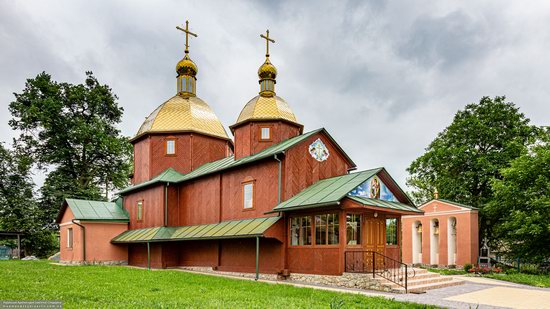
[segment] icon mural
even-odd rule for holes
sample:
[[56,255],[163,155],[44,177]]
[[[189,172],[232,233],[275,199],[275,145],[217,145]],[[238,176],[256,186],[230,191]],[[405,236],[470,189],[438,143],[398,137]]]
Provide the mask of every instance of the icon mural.
[[348,194],[351,196],[356,196],[372,198],[390,201],[398,201],[390,190],[386,186],[377,176],[373,176],[358,186]]
[[329,151],[328,149],[322,141],[319,138],[313,142],[309,147],[309,152],[311,156],[315,159],[320,162],[327,160],[329,156]]

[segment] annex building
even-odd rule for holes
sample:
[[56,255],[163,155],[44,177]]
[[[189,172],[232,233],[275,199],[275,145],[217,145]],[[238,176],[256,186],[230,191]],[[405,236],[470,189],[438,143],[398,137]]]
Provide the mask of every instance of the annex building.
[[[184,58],[176,64],[176,94],[155,109],[145,120],[131,140],[134,148],[134,170],[130,186],[118,192],[120,197],[116,202],[85,201],[67,198],[58,217],[60,226],[61,260],[67,262],[82,262],[127,263],[131,265],[156,268],[191,266],[209,267],[221,271],[252,272],[287,275],[293,273],[340,275],[350,268],[365,264],[365,252],[375,252],[380,264],[387,258],[401,261],[401,232],[403,215],[422,215],[423,211],[417,208],[383,167],[357,171],[357,166],[324,128],[306,132],[288,103],[275,92],[277,71],[269,58],[269,42],[274,43],[268,32],[261,36],[266,39],[267,51],[265,60],[258,70],[259,93],[243,105],[242,111],[235,113],[235,122],[229,126],[232,139],[211,107],[197,95],[197,65],[190,59],[187,39]],[[194,35],[185,27],[185,36]]]

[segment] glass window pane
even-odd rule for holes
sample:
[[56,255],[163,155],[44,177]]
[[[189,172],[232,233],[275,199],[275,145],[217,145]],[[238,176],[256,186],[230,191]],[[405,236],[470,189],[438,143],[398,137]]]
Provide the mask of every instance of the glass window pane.
[[166,154],[175,154],[175,140],[167,140],[166,143]]
[[339,223],[338,219],[339,215],[337,214],[329,214],[327,215],[328,221],[328,244],[338,244],[339,242]]
[[389,245],[397,245],[398,243],[397,221],[397,219],[395,218],[389,218],[391,219],[386,219],[386,244]]
[[253,208],[253,185],[252,183],[248,183],[244,185],[244,208],[246,209]]
[[361,244],[361,215],[355,214],[347,214],[346,219],[346,232],[347,244],[350,245],[356,245]]
[[299,243],[299,236],[300,232],[299,227],[299,222],[300,218],[291,218],[291,245],[298,245]]
[[327,215],[319,215],[315,217],[315,221],[316,227],[315,226],[316,232],[316,244],[319,245],[323,245],[327,244],[326,230],[327,228]]
[[143,201],[138,201],[137,204],[137,220],[142,220],[143,212]]
[[268,127],[265,127],[261,128],[261,138],[262,140],[266,140],[270,139],[270,128]]

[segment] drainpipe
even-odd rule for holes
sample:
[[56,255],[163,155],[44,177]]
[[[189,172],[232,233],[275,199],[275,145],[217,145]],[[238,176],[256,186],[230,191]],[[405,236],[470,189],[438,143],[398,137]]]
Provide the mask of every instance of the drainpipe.
[[[277,162],[278,160],[278,200],[277,204],[279,204],[281,203],[281,199],[282,185],[281,187],[282,179],[282,162],[278,157],[276,153],[274,156],[274,158]],[[282,152],[283,154],[285,153],[283,152]]]
[[151,270],[150,261],[150,242],[147,242],[147,260],[148,270]]
[[86,243],[85,230],[85,226],[84,226],[79,223],[78,224],[75,220],[77,219],[72,219],[71,222],[76,225],[80,226],[82,229],[82,235],[83,253],[83,261],[85,264],[86,260]]
[[256,236],[256,273],[255,280],[257,281],[259,278],[259,236]]
[[165,186],[165,194],[164,199],[165,197],[164,204],[164,226],[167,226],[168,224],[168,188],[169,184],[168,182]]

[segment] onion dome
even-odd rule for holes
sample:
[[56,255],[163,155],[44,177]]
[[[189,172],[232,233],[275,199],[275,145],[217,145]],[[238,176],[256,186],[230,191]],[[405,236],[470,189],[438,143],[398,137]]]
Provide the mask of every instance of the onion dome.
[[187,75],[191,77],[196,77],[197,73],[198,73],[198,69],[196,65],[189,57],[189,56],[187,52],[183,59],[178,62],[176,67],[176,71],[178,75],[178,76],[183,75]]
[[233,127],[237,126],[242,123],[252,120],[262,121],[263,120],[281,120],[290,122],[295,124],[301,126],[298,122],[295,115],[286,101],[278,96],[266,96],[258,95],[249,101],[244,107],[240,114],[236,123]]
[[174,133],[193,132],[229,140],[229,138],[221,122],[207,103],[195,96],[186,97],[181,95],[177,95],[162,104],[147,117],[141,126],[134,140],[147,133]]
[[260,67],[258,71],[258,75],[260,80],[267,79],[276,80],[277,70],[274,65],[270,62],[269,58],[267,57],[265,61]]

